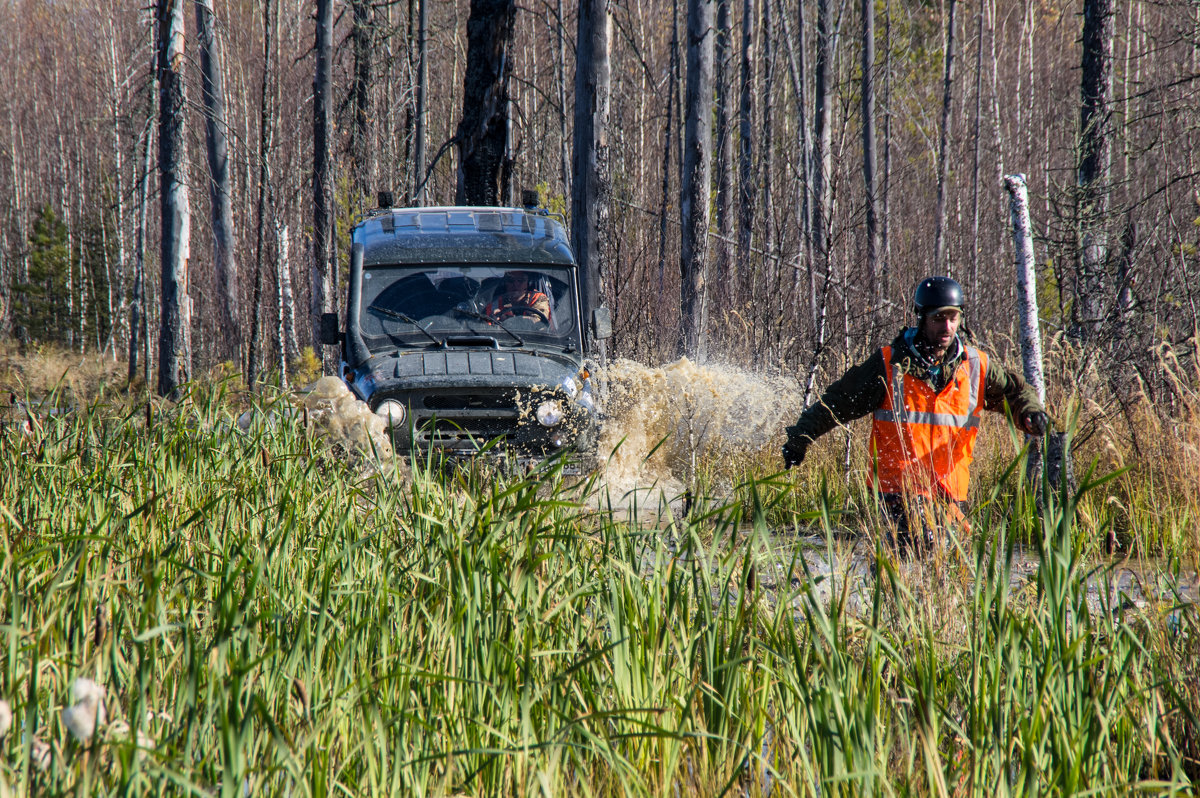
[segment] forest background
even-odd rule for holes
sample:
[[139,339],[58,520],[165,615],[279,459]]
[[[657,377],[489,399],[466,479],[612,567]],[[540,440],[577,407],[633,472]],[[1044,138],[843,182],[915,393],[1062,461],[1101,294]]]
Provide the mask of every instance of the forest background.
[[[1029,185],[1049,383],[1063,389],[1090,384],[1091,416],[1115,418],[1139,402],[1176,417],[1195,382],[1200,262],[1199,102],[1200,8],[1193,0],[913,2],[722,0],[683,5],[640,0],[615,3],[335,0],[163,1],[157,4],[8,0],[0,5],[0,334],[11,340],[107,353],[161,391],[216,368],[286,377],[316,340],[319,312],[337,306],[351,225],[383,189],[395,192],[399,204],[480,201],[462,188],[462,171],[476,170],[465,143],[475,129],[501,130],[503,153],[484,169],[490,203],[516,204],[521,189],[537,187],[550,210],[598,206],[597,254],[583,253],[615,318],[610,352],[648,362],[690,356],[797,375],[810,388],[884,342],[908,319],[911,285],[924,274],[948,273],[967,287],[969,324],[1003,357],[1016,357],[1017,295],[1005,174],[1024,174]],[[575,114],[577,51],[602,64],[601,113]],[[579,181],[579,117],[595,125],[599,183]]]

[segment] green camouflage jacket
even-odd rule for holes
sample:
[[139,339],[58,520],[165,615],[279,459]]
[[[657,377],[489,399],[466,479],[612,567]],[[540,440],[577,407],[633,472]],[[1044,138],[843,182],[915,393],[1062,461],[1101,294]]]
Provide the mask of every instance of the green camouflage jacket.
[[[818,402],[803,412],[795,425],[786,428],[789,440],[807,439],[809,443],[835,427],[871,413],[882,405],[886,397],[886,371],[881,348],[863,362],[850,368],[843,376],[828,387]],[[989,356],[985,382],[984,408],[996,412],[1004,412],[1006,405],[1014,418],[1019,419],[1026,413],[1044,410],[1035,390],[1018,374],[1003,367],[996,358]],[[937,392],[944,388],[965,356],[965,350],[960,340],[956,340],[938,368],[931,369],[912,346],[913,328],[905,328],[892,343],[892,362],[894,366],[925,382]]]

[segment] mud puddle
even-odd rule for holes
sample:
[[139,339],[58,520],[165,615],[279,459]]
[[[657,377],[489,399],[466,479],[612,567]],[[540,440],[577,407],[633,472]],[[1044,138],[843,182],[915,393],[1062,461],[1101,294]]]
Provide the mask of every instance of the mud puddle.
[[[798,609],[804,602],[803,593],[810,591],[825,608],[835,600],[844,601],[847,613],[856,618],[870,613],[875,586],[876,549],[866,536],[838,535],[829,541],[818,535],[773,532],[756,544],[754,579],[770,603],[786,595]],[[1200,575],[1195,570],[1173,573],[1164,559],[1109,559],[1087,563],[1082,574],[1088,587],[1087,600],[1093,616],[1103,613],[1161,613],[1173,618],[1180,606],[1200,602]],[[973,551],[962,554],[944,549],[923,559],[892,557],[898,573],[914,601],[940,607],[962,607],[962,602],[970,597],[977,577]],[[1040,557],[1033,547],[1014,546],[1009,567],[1009,592],[1013,601],[1035,601]],[[642,562],[647,576],[664,563],[648,553]],[[750,545],[750,530],[744,530],[736,544],[723,543],[717,548]],[[672,556],[672,560],[688,562],[686,553]],[[1005,554],[999,553],[996,568],[1004,567]],[[667,545],[672,555],[677,546]]]

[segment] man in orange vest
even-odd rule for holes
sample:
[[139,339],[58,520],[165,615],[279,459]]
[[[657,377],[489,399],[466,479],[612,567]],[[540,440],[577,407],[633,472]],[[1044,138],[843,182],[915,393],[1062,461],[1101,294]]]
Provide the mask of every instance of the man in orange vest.
[[531,286],[528,273],[520,270],[513,270],[505,273],[500,289],[495,299],[485,307],[485,314],[502,321],[516,316],[530,318],[548,324],[550,320],[550,306],[549,299],[545,293]]
[[922,279],[915,290],[913,303],[918,325],[902,330],[891,345],[876,351],[865,362],[853,367],[827,389],[818,403],[804,411],[795,425],[786,428],[787,440],[782,453],[787,468],[801,463],[811,442],[836,426],[873,412],[871,443],[874,486],[898,532],[898,543],[907,548],[917,532],[928,544],[933,529],[948,521],[963,521],[969,482],[969,472],[982,409],[1003,413],[1006,405],[1020,429],[1037,437],[1046,433],[1050,421],[1035,391],[1019,375],[1007,369],[985,353],[965,343],[959,335],[964,308],[962,286],[947,276]]

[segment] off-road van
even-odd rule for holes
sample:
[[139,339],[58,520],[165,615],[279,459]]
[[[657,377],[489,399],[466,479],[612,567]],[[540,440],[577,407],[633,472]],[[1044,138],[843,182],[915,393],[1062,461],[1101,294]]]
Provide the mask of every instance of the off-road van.
[[369,212],[353,229],[344,332],[339,331],[337,313],[322,317],[322,340],[341,347],[342,375],[352,391],[389,424],[398,453],[434,451],[451,456],[473,455],[483,448],[529,463],[572,450],[583,464],[595,455],[599,411],[588,360],[589,330],[596,339],[608,337],[611,327],[607,309],[584,307],[578,270],[561,220],[533,208],[462,207],[384,208]]

